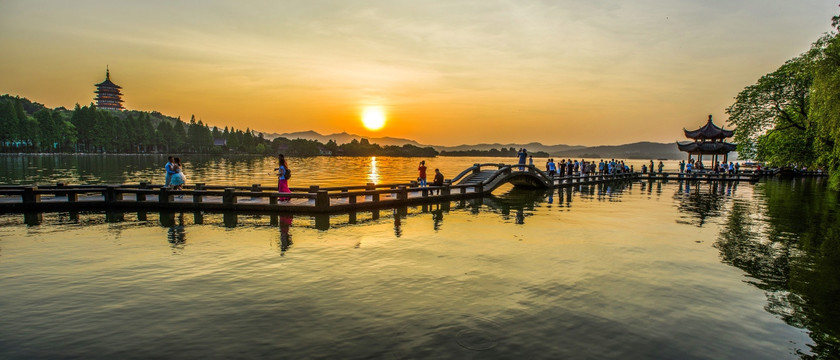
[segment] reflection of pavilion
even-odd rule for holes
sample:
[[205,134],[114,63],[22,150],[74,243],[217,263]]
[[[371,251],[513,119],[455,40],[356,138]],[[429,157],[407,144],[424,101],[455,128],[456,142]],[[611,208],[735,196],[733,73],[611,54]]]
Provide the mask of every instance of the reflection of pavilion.
[[678,222],[690,223],[695,225],[701,227],[706,223],[707,219],[721,216],[726,197],[732,195],[737,189],[737,182],[711,182],[704,184],[698,182],[686,181],[684,184],[680,182],[679,189],[674,195],[674,199],[678,201],[678,208],[681,214],[686,214],[686,218],[692,218],[688,221],[682,221],[678,220]]
[[703,126],[696,130],[691,131],[684,129],[685,137],[695,140],[693,142],[677,143],[680,151],[687,152],[689,163],[693,155],[697,155],[701,164],[703,155],[713,155],[712,164],[718,162],[718,155],[723,155],[723,162],[728,162],[728,153],[736,150],[736,145],[723,140],[734,135],[732,130],[725,130],[713,123],[712,118],[710,114],[707,123]]

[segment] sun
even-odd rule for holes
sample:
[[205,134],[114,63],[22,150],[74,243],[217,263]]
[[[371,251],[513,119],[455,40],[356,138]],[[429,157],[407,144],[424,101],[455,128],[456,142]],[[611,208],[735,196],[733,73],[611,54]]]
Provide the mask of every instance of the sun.
[[379,130],[384,127],[386,120],[385,112],[383,106],[367,106],[363,109],[362,116],[362,122],[365,127],[370,130],[374,131]]

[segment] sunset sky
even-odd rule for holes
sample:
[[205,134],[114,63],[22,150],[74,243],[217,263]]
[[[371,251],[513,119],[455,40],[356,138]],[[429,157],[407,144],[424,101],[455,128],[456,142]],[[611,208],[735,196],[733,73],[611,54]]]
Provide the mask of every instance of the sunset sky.
[[[95,84],[103,80],[107,64],[113,81],[122,86],[127,109],[158,111],[187,120],[193,114],[208,124],[277,133],[312,130],[325,134],[343,131],[373,137],[389,136],[414,139],[424,144],[451,145],[493,142],[600,145],[647,141],[667,142],[681,139],[681,128],[698,128],[711,113],[719,125],[725,124],[725,109],[741,89],[805,50],[822,34],[831,30],[830,19],[840,11],[837,0],[653,1],[452,1],[134,1],[0,1],[0,93],[23,96],[51,107],[91,103]],[[385,112],[385,126],[379,131],[366,130],[360,117],[367,106],[380,106]]]

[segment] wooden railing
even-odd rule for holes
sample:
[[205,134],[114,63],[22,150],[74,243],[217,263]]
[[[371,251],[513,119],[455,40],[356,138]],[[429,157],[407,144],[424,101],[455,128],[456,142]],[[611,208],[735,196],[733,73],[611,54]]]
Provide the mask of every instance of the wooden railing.
[[[159,184],[146,183],[113,185],[87,185],[47,184],[35,186],[7,185],[0,186],[0,212],[70,210],[86,209],[159,209],[256,211],[317,213],[350,211],[356,209],[381,208],[482,196],[517,174],[518,165],[489,164],[475,164],[441,186],[418,187],[417,182],[389,184],[372,184],[350,186],[322,187],[316,186],[291,188],[292,193],[278,193],[275,186],[265,186],[258,184],[246,186],[212,185],[198,183],[185,186],[183,190],[175,190]],[[549,175],[532,165],[522,165],[528,173],[552,187],[559,187],[596,184],[605,182],[643,179],[652,180],[745,181],[753,182],[773,172],[740,171],[737,175],[709,172],[677,173],[654,173],[586,174],[576,173],[571,176]],[[494,172],[482,182],[473,184],[452,184],[469,174],[476,173],[487,167],[495,168]],[[826,175],[823,173],[811,172],[800,175]]]

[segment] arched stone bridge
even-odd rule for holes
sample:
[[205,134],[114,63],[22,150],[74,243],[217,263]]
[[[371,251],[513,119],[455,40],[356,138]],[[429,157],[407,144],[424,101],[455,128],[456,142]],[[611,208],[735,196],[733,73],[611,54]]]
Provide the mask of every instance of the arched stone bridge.
[[555,179],[554,179],[546,173],[532,165],[512,165],[484,163],[486,164],[475,164],[452,179],[452,184],[475,186],[481,185],[481,192],[490,192],[504,184],[509,183],[517,187],[530,188],[550,188],[554,186]]

